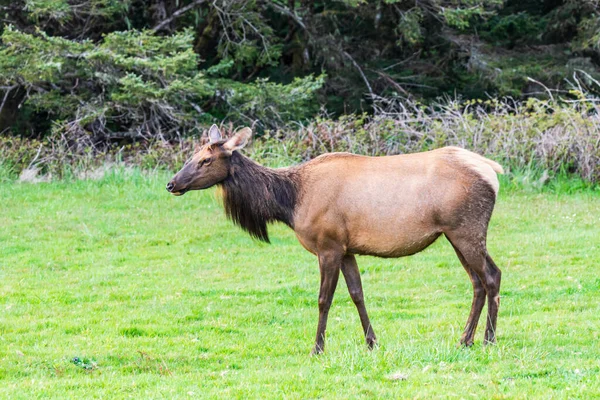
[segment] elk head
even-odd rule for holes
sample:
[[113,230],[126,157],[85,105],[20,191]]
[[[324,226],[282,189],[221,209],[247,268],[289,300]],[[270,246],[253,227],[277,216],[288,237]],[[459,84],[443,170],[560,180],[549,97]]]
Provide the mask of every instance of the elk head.
[[213,186],[223,181],[229,176],[231,156],[233,152],[244,147],[247,143],[252,135],[250,128],[244,128],[238,131],[230,139],[223,139],[219,128],[214,124],[209,131],[209,142],[197,149],[191,159],[187,161],[183,167],[171,180],[166,186],[167,191],[177,196],[182,195],[188,191],[193,190],[202,190]]

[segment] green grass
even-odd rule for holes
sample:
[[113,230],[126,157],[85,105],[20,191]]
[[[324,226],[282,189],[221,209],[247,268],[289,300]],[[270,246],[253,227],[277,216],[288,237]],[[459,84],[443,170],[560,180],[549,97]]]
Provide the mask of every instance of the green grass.
[[[280,225],[271,227],[272,246],[254,241],[226,220],[213,191],[189,193],[177,199],[162,189],[167,177],[114,174],[102,180],[37,184],[0,183],[0,398],[289,398],[591,398],[600,396],[600,238],[600,195],[592,190],[571,194],[512,191],[500,195],[489,233],[489,250],[503,272],[497,346],[482,347],[483,319],[472,349],[456,347],[470,308],[472,286],[448,243],[443,238],[423,253],[407,258],[387,260],[359,257],[368,309],[381,346],[370,352],[365,347],[357,314],[341,281],[330,314],[325,355],[310,357],[317,321],[318,266],[315,257],[303,250],[290,230]],[[399,373],[406,379],[392,379]]]

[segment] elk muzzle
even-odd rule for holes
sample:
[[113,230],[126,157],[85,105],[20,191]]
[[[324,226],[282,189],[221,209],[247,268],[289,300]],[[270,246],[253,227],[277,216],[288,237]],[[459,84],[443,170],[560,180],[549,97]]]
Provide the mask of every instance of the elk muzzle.
[[178,190],[177,185],[174,180],[171,180],[166,186],[166,190],[172,194],[176,196],[179,196],[184,194],[187,190],[185,189],[179,189]]

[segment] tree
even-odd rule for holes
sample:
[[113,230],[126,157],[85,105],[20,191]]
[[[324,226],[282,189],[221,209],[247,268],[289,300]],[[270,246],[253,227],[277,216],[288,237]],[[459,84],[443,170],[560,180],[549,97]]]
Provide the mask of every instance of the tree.
[[540,94],[540,87],[529,79],[560,90],[575,72],[590,81],[600,78],[600,15],[596,0],[281,0],[152,0],[148,2],[105,0],[0,0],[0,10],[4,13],[0,68],[0,131],[9,125],[14,132],[39,134],[50,131],[53,126],[80,126],[82,130],[101,138],[147,135],[171,136],[197,130],[209,120],[227,120],[248,124],[258,122],[259,129],[279,126],[291,120],[305,120],[322,106],[332,113],[371,112],[374,100],[402,96],[428,101],[445,94],[474,98],[505,95],[521,98]]
[[[192,29],[179,30],[171,34],[159,36],[155,33],[167,25],[163,19],[154,30],[111,31],[100,35],[98,39],[77,39],[85,36],[96,37],[98,32],[89,30],[86,26],[72,25],[68,35],[64,30],[78,17],[87,24],[90,18],[104,18],[127,10],[126,6],[100,0],[94,0],[102,10],[98,11],[92,2],[76,4],[82,8],[60,0],[34,2],[35,8],[28,7],[28,17],[37,20],[43,28],[52,26],[46,21],[55,21],[60,25],[49,29],[64,36],[50,35],[39,28],[33,29],[25,23],[22,31],[10,25],[4,28],[0,53],[0,83],[5,89],[5,101],[0,104],[4,123],[22,134],[30,130],[36,135],[53,131],[69,136],[90,134],[95,142],[128,138],[161,136],[165,138],[197,132],[210,121],[225,118],[248,124],[259,122],[258,128],[264,128],[306,116],[317,110],[310,101],[324,80],[311,75],[296,79],[285,85],[262,79],[251,82],[240,82],[228,78],[235,63],[226,57],[217,64],[205,69],[199,68],[200,59],[193,49],[195,34]],[[107,19],[104,29],[120,25]],[[10,113],[21,115],[21,121],[14,115],[6,117]],[[86,18],[82,18],[81,9],[86,10]],[[9,101],[16,95],[18,101]]]

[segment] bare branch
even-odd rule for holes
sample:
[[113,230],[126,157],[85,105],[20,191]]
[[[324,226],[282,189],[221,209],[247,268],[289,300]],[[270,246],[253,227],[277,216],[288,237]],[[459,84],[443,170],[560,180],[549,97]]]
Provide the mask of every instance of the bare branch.
[[369,91],[371,98],[372,98],[374,94],[371,86],[363,71],[356,61],[350,56],[350,54],[344,51],[343,54],[346,57],[351,61],[354,66],[358,71],[362,77]]
[[176,11],[168,18],[164,20],[157,25],[152,29],[155,32],[159,31],[165,26],[169,24],[174,20],[178,18],[183,14],[205,2],[207,0],[196,0],[186,6],[181,8]]
[[14,86],[6,87],[5,87],[0,88],[6,90],[6,91],[1,104],[0,105],[0,113],[1,113],[4,107],[9,95],[12,90],[17,88],[19,86],[17,85],[12,85]]
[[295,12],[293,12],[287,8],[283,7],[280,6],[273,2],[267,1],[269,2],[266,2],[269,7],[271,7],[280,13],[285,15],[291,18],[299,26],[304,30],[306,31],[307,29],[305,24]]
[[389,83],[400,92],[409,97],[410,97],[410,93],[409,93],[397,82],[389,75],[381,71],[375,71],[376,73]]
[[542,83],[536,80],[531,78],[532,77],[527,77],[527,80],[534,83],[538,84],[544,88],[546,92],[549,96],[552,102],[556,101],[555,100],[553,95],[552,94],[552,90],[550,89]]
[[35,156],[29,164],[29,166],[25,169],[31,169],[35,162],[39,157],[41,153],[43,147],[43,143],[42,145],[41,143],[38,149],[37,153]]

